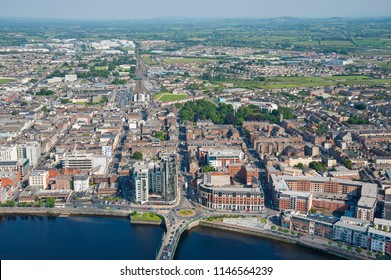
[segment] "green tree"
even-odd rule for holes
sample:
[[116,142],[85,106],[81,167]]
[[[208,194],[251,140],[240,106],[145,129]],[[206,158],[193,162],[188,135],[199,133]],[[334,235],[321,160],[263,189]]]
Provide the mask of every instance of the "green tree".
[[362,253],[362,248],[357,248],[356,251],[359,255],[360,254]]
[[43,106],[41,110],[46,113],[49,111],[47,107],[45,106]]
[[46,206],[50,208],[53,208],[55,205],[55,198],[53,197],[48,197],[46,200]]
[[293,167],[296,167],[300,169],[304,169],[304,164],[300,162],[300,163],[297,164]]
[[215,171],[215,168],[212,166],[206,165],[208,166],[203,166],[202,171],[205,173]]
[[330,240],[328,242],[329,247],[330,246],[334,243]]
[[159,140],[164,141],[164,132],[160,131],[157,131],[156,134],[156,138],[161,139]]
[[143,156],[141,152],[137,151],[133,153],[133,158],[136,160],[142,160],[143,158]]
[[345,159],[343,163],[346,168],[351,169],[352,167],[352,161],[348,159]]
[[16,206],[16,202],[14,201],[7,200],[3,206],[8,207],[15,207]]
[[271,230],[276,230],[276,226],[272,225],[271,228]]
[[325,163],[324,165],[322,162],[316,162],[314,161],[310,163],[309,166],[310,168],[314,169],[318,172],[324,172],[326,169]]

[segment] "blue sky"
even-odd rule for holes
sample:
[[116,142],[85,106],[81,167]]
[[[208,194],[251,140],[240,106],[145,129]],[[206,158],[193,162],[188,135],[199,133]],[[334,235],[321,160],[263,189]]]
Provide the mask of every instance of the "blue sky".
[[238,17],[269,18],[287,16],[294,17],[313,18],[336,17],[391,17],[391,0],[136,0],[21,0],[5,0],[0,6],[0,17],[58,18],[65,19],[137,19],[163,17]]

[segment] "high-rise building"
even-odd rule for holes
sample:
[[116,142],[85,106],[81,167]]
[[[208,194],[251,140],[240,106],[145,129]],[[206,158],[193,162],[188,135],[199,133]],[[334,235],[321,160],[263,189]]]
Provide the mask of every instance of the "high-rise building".
[[391,188],[388,188],[385,192],[385,198],[383,214],[383,218],[389,220],[391,220]]
[[168,201],[174,201],[177,196],[178,175],[177,172],[177,163],[175,155],[166,158],[162,160],[162,196]]
[[132,168],[132,185],[134,189],[136,202],[142,204],[148,202],[150,195],[158,195],[158,199],[162,201],[169,202],[175,200],[177,196],[178,177],[176,156],[172,155],[161,160],[161,162],[154,162],[152,161],[148,163],[142,162],[136,162]]
[[142,204],[148,202],[149,190],[149,172],[148,165],[144,163],[140,162],[136,162],[133,166],[132,175],[132,183],[135,193],[135,199],[137,203],[141,203]]
[[23,159],[25,158],[29,160],[31,168],[32,167],[33,167],[37,164],[39,159],[41,155],[41,145],[37,142],[27,142],[29,143],[19,144],[17,146],[17,155],[18,159]]

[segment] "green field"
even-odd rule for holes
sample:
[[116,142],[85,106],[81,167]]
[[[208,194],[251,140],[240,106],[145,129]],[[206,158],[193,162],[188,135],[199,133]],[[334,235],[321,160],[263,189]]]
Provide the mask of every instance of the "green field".
[[104,71],[108,69],[108,66],[95,66],[94,69],[98,71]]
[[143,212],[138,212],[134,211],[131,215],[131,219],[133,220],[144,221],[154,221],[158,222],[163,220],[162,219],[159,215],[153,213]]
[[185,99],[189,97],[187,94],[174,94],[167,92],[163,92],[158,94],[157,93],[154,97],[154,100],[159,101],[165,102],[170,101],[177,101]]
[[194,63],[198,63],[202,64],[205,63],[209,63],[214,61],[216,61],[212,59],[200,58],[177,58],[173,57],[171,58],[165,58],[161,61],[166,64],[170,64],[179,63],[183,64]]
[[279,77],[267,78],[265,82],[255,82],[251,81],[235,82],[235,85],[244,87],[266,89],[282,89],[287,88],[310,87],[322,86],[345,85],[381,85],[386,83],[391,84],[391,79],[374,79],[370,77],[366,76],[329,76],[325,77]]
[[159,64],[153,61],[151,57],[152,56],[145,55],[144,54],[141,58],[144,63],[148,65],[153,66],[159,65]]
[[12,81],[14,80],[12,79],[4,78],[0,78],[0,84],[7,84]]

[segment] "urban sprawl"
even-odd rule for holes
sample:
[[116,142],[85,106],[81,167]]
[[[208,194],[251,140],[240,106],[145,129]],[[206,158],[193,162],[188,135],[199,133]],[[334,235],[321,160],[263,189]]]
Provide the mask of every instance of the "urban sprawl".
[[0,200],[3,208],[35,209],[40,208],[94,208],[113,211],[118,210],[166,213],[173,225],[177,217],[171,213],[187,209],[190,216],[196,213],[198,219],[256,228],[287,238],[311,238],[348,254],[370,258],[386,258],[391,252],[391,45],[390,21],[368,21],[378,33],[371,35],[355,21],[300,22],[307,28],[302,34],[290,26],[300,23],[282,19],[269,22],[216,23],[199,27],[163,24],[154,31],[142,30],[131,35],[110,30],[103,36],[101,30],[79,32],[80,26],[53,35],[42,32],[28,36],[21,25],[13,31],[2,27],[0,45]]

